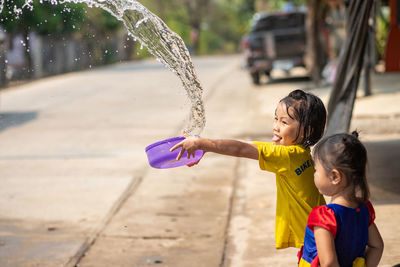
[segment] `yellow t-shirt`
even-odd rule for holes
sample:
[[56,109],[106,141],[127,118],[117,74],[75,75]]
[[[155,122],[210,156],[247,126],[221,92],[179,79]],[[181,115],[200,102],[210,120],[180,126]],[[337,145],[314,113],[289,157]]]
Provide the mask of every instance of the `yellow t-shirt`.
[[310,149],[298,145],[290,146],[275,145],[273,142],[253,142],[257,145],[259,153],[259,165],[261,169],[272,172],[276,174],[277,196],[277,201],[275,227],[275,233],[276,249],[291,247],[295,247],[300,248],[303,244],[305,231],[308,215],[315,206],[325,205],[325,199],[319,192],[314,183],[314,168],[312,164]]

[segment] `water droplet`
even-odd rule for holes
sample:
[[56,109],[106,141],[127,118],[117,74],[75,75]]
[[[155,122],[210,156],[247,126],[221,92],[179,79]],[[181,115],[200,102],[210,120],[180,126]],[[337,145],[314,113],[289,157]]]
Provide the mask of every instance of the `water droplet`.
[[[117,0],[39,0],[41,5],[45,2],[49,2],[53,5],[68,3],[86,3],[89,8],[96,7],[106,9],[120,20],[123,22],[127,29],[127,36],[126,40],[140,41],[140,50],[135,52],[139,55],[144,45],[150,53],[154,55],[156,59],[180,78],[188,96],[187,100],[191,106],[189,124],[185,128],[189,134],[192,130],[200,131],[203,129],[205,121],[203,104],[201,99],[202,91],[200,84],[195,74],[194,68],[185,44],[175,33],[171,31],[165,23],[138,2],[134,0],[130,1],[121,1],[123,5],[122,10],[117,8]],[[13,10],[9,11],[10,15],[14,14],[15,19],[11,18],[6,22],[13,22],[21,16],[23,8],[33,10],[33,0],[25,0],[22,9],[14,5]],[[48,23],[48,19],[44,19],[36,25],[39,26]],[[71,12],[71,9],[64,7],[61,12]],[[30,50],[25,42],[21,41],[21,43],[28,51]],[[109,11],[114,9],[108,7],[108,5],[114,5],[117,11]],[[0,0],[0,10],[3,3],[4,5],[5,0]],[[72,25],[72,29],[80,29],[76,25]],[[96,34],[91,34],[92,38],[96,38]],[[105,54],[109,54],[109,50],[105,50]],[[106,36],[107,40],[111,39],[110,36]],[[137,21],[137,14],[141,18]],[[89,59],[92,53],[88,52]],[[50,47],[55,46],[50,43]],[[120,51],[114,49],[117,53]],[[48,61],[52,63],[53,59]],[[74,59],[76,62],[79,58]],[[54,12],[53,16],[57,16]],[[126,44],[123,48],[127,48]],[[89,68],[93,67],[89,64]],[[163,263],[161,261],[155,263]]]

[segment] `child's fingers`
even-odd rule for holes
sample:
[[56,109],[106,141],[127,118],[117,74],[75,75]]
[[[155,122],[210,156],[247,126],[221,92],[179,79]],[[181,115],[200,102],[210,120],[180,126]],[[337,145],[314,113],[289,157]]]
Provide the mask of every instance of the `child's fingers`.
[[184,151],[183,147],[176,158],[176,160],[180,160],[180,159],[182,156],[185,150]]
[[170,149],[170,153],[171,152],[177,149],[178,148],[183,146],[183,141],[179,143],[174,146]]
[[179,160],[182,156],[185,151],[185,149],[183,147],[183,142],[185,141],[183,141],[170,148],[170,152],[172,152],[180,147],[182,148],[180,152],[178,154],[176,158],[176,160]]

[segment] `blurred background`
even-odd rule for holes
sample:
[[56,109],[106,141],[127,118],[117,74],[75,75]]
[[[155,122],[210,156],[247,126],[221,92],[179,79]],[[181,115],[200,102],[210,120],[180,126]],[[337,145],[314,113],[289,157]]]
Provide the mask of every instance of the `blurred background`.
[[[0,17],[0,88],[43,77],[129,60],[138,60],[152,56],[140,44],[128,36],[123,24],[105,11],[97,8],[90,8],[83,4],[65,4],[53,5],[47,2],[35,1],[33,11],[23,7],[24,0],[6,1]],[[192,55],[205,55],[243,53],[243,67],[246,67],[247,34],[251,31],[257,14],[268,12],[304,11],[307,17],[304,25],[307,33],[306,49],[311,56],[305,62],[313,80],[319,83],[322,79],[329,83],[329,72],[336,61],[345,37],[345,16],[347,0],[298,0],[294,1],[272,0],[141,0],[142,4],[159,17],[174,31],[182,37]],[[372,35],[371,40],[372,48],[370,52],[373,71],[385,71],[385,52],[390,26],[390,0],[375,2],[374,14],[370,23]]]
[[[175,74],[169,71],[127,33],[123,23],[100,8],[91,8],[84,4],[53,4],[56,0],[31,0],[32,9],[22,0],[0,0],[5,5],[0,15],[0,199],[0,266],[97,266],[227,266],[279,266],[296,265],[297,250],[275,250],[274,242],[275,183],[273,174],[259,171],[253,161],[209,154],[196,169],[182,168],[161,171],[149,167],[145,150],[150,143],[180,134],[186,120],[190,102]],[[212,138],[230,138],[242,140],[266,140],[272,137],[270,127],[277,102],[296,87],[319,95],[328,108],[335,88],[343,87],[334,82],[337,69],[353,82],[348,87],[355,93],[359,76],[365,89],[363,94],[358,94],[350,129],[359,129],[369,153],[369,179],[379,227],[385,242],[385,250],[381,266],[386,267],[400,263],[400,206],[399,159],[400,141],[400,0],[139,0],[145,7],[158,16],[182,38],[191,55],[204,91],[203,98],[206,109],[207,125],[202,135]],[[350,122],[354,99],[346,97],[349,116],[337,116]],[[337,67],[344,50],[348,68]],[[345,34],[352,25],[358,34]],[[119,3],[133,3],[133,0],[113,0]],[[347,14],[349,10],[355,10],[351,21]],[[368,2],[368,10],[359,8]],[[353,19],[363,19],[358,25]]]

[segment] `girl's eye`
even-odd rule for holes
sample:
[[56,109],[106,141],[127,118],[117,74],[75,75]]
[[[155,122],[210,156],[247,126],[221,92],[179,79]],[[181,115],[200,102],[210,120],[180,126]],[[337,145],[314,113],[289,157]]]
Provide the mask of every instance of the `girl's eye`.
[[282,124],[287,125],[287,122],[286,121],[282,121]]

